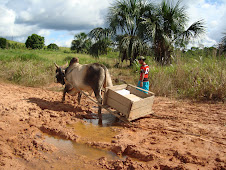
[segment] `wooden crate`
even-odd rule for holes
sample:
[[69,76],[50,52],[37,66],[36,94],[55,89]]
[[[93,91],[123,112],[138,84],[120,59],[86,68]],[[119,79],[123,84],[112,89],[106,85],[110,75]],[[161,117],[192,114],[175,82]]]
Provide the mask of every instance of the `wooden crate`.
[[[145,93],[137,89],[137,87],[129,84],[123,84],[121,85],[117,85],[112,87],[108,87],[106,90],[103,104],[111,107],[117,111],[124,117],[129,121],[142,117],[151,113],[152,113],[152,107],[154,99],[154,93],[151,92]],[[131,92],[129,93],[131,94],[123,95],[119,94],[119,93],[115,91],[125,89]]]

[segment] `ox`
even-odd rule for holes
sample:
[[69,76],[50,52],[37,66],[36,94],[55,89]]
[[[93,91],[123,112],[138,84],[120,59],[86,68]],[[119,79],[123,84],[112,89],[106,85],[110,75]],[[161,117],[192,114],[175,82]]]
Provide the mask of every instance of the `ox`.
[[[65,89],[64,87],[62,102],[63,100],[64,102],[66,93],[71,94],[69,95],[74,95],[78,94],[78,102],[80,105],[81,95],[81,94],[79,90],[83,90],[88,91],[91,95],[92,91],[93,91],[97,100],[101,105],[102,103],[101,91],[103,87],[105,87],[112,86],[112,82],[111,77],[107,68],[103,65],[96,63],[83,65],[78,63],[78,58],[72,58],[69,65],[65,70],[61,68],[56,64],[55,64],[57,68],[56,71],[56,78],[58,83],[65,84]],[[98,113],[99,119],[102,119],[101,111],[101,107],[99,105],[98,109]]]

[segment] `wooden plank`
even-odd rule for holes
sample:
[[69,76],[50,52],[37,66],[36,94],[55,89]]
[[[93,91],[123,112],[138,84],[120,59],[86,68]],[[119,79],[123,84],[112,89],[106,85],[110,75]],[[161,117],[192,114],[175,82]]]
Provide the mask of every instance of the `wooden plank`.
[[128,90],[132,93],[130,94],[133,94],[141,98],[145,98],[150,96],[149,95],[132,87],[128,86],[127,89]]
[[108,106],[103,106],[104,110],[105,109],[110,113],[117,117],[121,120],[125,122],[126,123],[131,123],[124,117],[120,116],[118,111],[111,111]]
[[103,105],[106,105],[107,103],[108,94],[109,88],[106,88],[105,91],[103,99]]
[[130,100],[132,101],[130,102],[136,102],[141,100],[143,99],[133,94],[128,94],[123,96],[125,97]]
[[152,96],[147,98],[146,98],[139,101],[133,102],[133,104],[131,110],[134,110],[138,108],[144,108],[149,105],[152,105],[154,100],[154,96]]
[[126,89],[127,85],[128,84],[121,84],[123,85],[118,85],[106,88],[109,89],[110,89],[114,91],[125,89]]
[[128,115],[130,111],[131,105],[130,103],[130,107],[128,104],[127,106],[122,104],[123,103],[120,103],[117,101],[109,97],[107,100],[107,105],[111,107],[120,112],[126,116],[128,116]]
[[113,112],[109,112],[121,120],[126,123],[131,123],[124,117],[122,117],[119,113],[121,112],[115,111]]
[[153,112],[152,109],[152,105],[148,105],[148,106],[135,109],[136,110],[131,110],[131,111],[128,118],[129,121],[134,120],[141,117],[151,114]]
[[[128,87],[132,87],[137,90],[138,89],[143,90],[143,91],[148,92],[144,94],[146,94],[148,93],[149,94],[154,95],[154,93],[143,89],[139,87],[129,84],[128,83]],[[138,90],[138,91],[139,91],[140,90]]]
[[135,88],[129,85],[128,84],[127,90],[128,90],[133,94],[142,98],[144,98],[148,97],[152,95],[153,94],[149,93],[148,94],[138,90],[138,89]]
[[128,119],[130,121],[141,117],[149,114],[152,112],[152,107],[154,99],[154,96],[152,96],[147,98],[146,98],[140,101],[134,102],[132,105]]
[[[117,111],[115,112],[109,112],[116,116],[120,118],[121,116],[124,120],[124,121],[128,119],[130,121],[152,113],[152,107],[154,99],[154,93],[150,92],[147,93],[147,94],[143,92],[138,90],[136,86],[124,84],[120,85],[106,88],[105,94],[104,97],[104,104],[113,108]],[[126,95],[124,96],[115,92],[118,90],[123,90],[121,89],[126,89],[130,91],[131,94]],[[118,112],[119,112],[123,115],[117,114],[117,113]]]
[[127,85],[128,84],[121,84],[123,85],[118,85],[110,87],[106,87],[105,90],[104,99],[103,100],[103,104],[107,104],[107,102],[108,94],[109,90],[115,91],[119,90],[126,89]]
[[115,100],[120,103],[121,103],[126,106],[129,107],[131,104],[131,100],[120,94],[110,89],[108,91],[108,96],[107,97]]
[[128,121],[136,120],[136,119],[144,117],[153,113],[154,112],[151,111],[147,112],[141,112],[143,113],[138,115],[138,114],[133,115],[128,118],[127,117]]

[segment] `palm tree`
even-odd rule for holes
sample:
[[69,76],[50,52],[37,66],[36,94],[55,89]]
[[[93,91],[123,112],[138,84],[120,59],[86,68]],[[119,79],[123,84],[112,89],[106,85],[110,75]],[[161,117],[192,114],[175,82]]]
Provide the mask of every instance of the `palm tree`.
[[153,13],[149,16],[144,17],[142,24],[144,24],[146,29],[145,32],[150,38],[155,53],[155,57],[156,61],[157,61],[163,65],[171,62],[171,53],[174,47],[185,47],[185,46],[191,38],[195,38],[205,32],[204,25],[203,21],[201,20],[194,23],[186,29],[186,25],[188,21],[188,18],[185,12],[185,7],[180,5],[180,1],[174,4],[172,1],[167,0],[163,0],[160,6],[156,8],[156,11],[153,15]]
[[89,52],[92,56],[97,57],[102,54],[106,54],[107,52],[108,46],[109,48],[112,44],[112,41],[111,41],[113,33],[110,29],[106,28],[103,28],[99,27],[90,31],[88,35],[94,42],[90,48]]
[[83,52],[87,52],[89,49],[91,45],[91,40],[89,39],[87,34],[83,32],[80,33],[75,35],[74,38],[75,40],[72,41],[71,46],[71,50],[75,50],[78,52],[76,53]]
[[132,65],[134,59],[139,55],[143,53],[146,48],[146,43],[144,35],[142,32],[142,25],[140,24],[142,20],[141,18],[143,17],[153,9],[153,5],[150,4],[143,0],[117,0],[113,5],[113,6],[109,8],[108,18],[107,18],[109,25],[110,29],[115,33],[115,35],[121,36],[117,39],[119,40],[118,46],[119,44],[120,55],[122,59],[129,59],[130,61],[130,65]]

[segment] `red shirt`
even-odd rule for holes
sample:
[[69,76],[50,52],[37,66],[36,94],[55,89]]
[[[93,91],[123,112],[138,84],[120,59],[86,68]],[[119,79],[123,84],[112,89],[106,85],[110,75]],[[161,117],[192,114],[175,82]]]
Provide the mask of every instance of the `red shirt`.
[[146,65],[142,65],[140,68],[140,82],[142,78],[142,74],[144,74],[144,78],[143,81],[146,82],[148,81],[148,79],[149,67],[146,63]]

